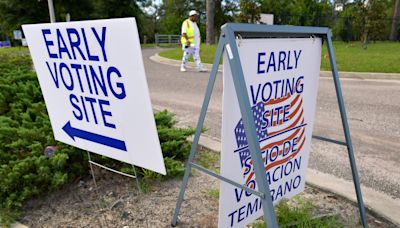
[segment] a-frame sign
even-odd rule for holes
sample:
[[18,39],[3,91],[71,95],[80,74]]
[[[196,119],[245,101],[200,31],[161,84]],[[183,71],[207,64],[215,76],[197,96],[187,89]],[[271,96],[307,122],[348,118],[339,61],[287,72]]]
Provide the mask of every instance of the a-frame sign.
[[[223,25],[210,76],[190,153],[175,210],[172,222],[173,227],[177,224],[178,216],[188,182],[190,172],[193,167],[219,179],[237,188],[245,191],[249,194],[259,197],[260,201],[259,204],[264,216],[264,220],[268,227],[278,227],[271,194],[270,183],[266,174],[267,169],[265,151],[261,151],[260,146],[260,135],[267,135],[267,131],[261,133],[257,126],[260,125],[256,118],[255,106],[251,107],[245,75],[238,48],[241,40],[281,39],[314,38],[325,40],[327,44],[331,68],[346,142],[342,142],[335,140],[313,135],[313,138],[342,145],[347,146],[349,159],[362,223],[364,227],[368,227],[356,164],[345,108],[331,37],[331,29],[323,27],[284,26],[268,25],[242,24],[227,24]],[[240,110],[241,118],[239,123],[241,132],[236,129],[238,138],[237,140],[244,140],[248,156],[251,156],[251,166],[246,170],[253,169],[255,178],[253,185],[246,185],[211,171],[195,163],[194,159],[207,110],[214,85],[220,60],[225,50],[226,56],[223,61],[229,61],[229,67],[224,69],[230,70],[231,79],[237,99]],[[281,53],[276,57],[267,57],[265,53],[258,53],[258,66],[257,71],[263,73],[269,69],[260,69],[260,66],[268,66],[280,62],[277,66],[285,68],[284,60],[290,53]],[[295,58],[297,66],[297,61],[300,57],[300,50],[292,56],[292,62]],[[288,59],[286,67],[287,69],[290,63]],[[285,88],[293,89],[293,85]],[[273,156],[278,156],[278,151],[276,152]],[[279,113],[286,113],[284,109]],[[269,113],[273,118],[274,113]],[[283,148],[283,154],[285,153],[285,148]],[[233,216],[231,225],[233,227]],[[295,86],[300,82],[296,81]],[[257,188],[253,187],[257,184]],[[267,105],[267,102],[262,105]]]

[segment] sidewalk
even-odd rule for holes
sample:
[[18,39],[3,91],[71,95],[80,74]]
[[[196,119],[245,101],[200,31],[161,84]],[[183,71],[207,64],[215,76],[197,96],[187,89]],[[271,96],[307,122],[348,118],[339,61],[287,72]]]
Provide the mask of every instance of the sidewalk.
[[[363,79],[384,80],[400,80],[400,73],[380,73],[360,72],[339,72],[340,79],[341,78]],[[169,65],[176,66],[180,66],[182,61],[178,60],[174,60],[159,56],[158,53],[150,57],[150,59],[156,62]],[[321,77],[332,77],[332,73],[329,71],[321,71],[320,73]],[[195,64],[193,62],[189,62],[188,64],[188,68],[191,69],[195,70],[196,68]],[[212,67],[212,64],[204,64],[205,70],[210,71]],[[219,72],[222,72],[222,65],[219,65]]]

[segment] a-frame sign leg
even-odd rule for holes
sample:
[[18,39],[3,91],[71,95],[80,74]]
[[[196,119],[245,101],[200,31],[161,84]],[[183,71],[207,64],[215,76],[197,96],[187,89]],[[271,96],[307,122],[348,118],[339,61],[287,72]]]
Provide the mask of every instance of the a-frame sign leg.
[[352,143],[350,135],[349,127],[343,98],[336,62],[331,38],[331,31],[329,30],[327,37],[327,44],[330,62],[332,70],[333,78],[335,86],[339,107],[346,142],[352,173],[353,181],[355,188],[361,220],[364,227],[368,227],[365,209],[363,200],[360,186],[360,182],[356,165]]
[[192,165],[197,149],[197,147],[202,130],[206,114],[211,96],[214,86],[218,69],[219,64],[224,48],[224,39],[221,35],[219,41],[214,60],[214,63],[211,72],[202,107],[197,125],[195,135],[192,144],[190,153],[189,158],[186,165],[184,177],[181,186],[179,196],[177,201],[173,218],[171,225],[176,227],[179,212],[184,196],[185,191],[187,186],[190,173],[191,173]]
[[234,33],[229,27],[223,26],[222,31],[226,35],[227,43],[227,48],[228,58],[232,74],[235,89],[241,113],[250,152],[254,166],[254,171],[259,192],[264,193],[264,197],[260,197],[262,204],[265,222],[269,228],[273,228],[278,227],[275,213],[270,192],[269,185],[265,176],[265,169],[260,149],[260,146],[256,132],[254,117],[251,108],[245,80],[244,78],[243,71],[240,60]]

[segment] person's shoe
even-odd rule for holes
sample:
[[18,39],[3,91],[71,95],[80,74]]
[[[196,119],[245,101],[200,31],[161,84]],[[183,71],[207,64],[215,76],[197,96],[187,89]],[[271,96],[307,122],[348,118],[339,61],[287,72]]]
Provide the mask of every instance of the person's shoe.
[[203,64],[199,63],[201,64],[197,67],[197,71],[200,72],[205,72],[206,71],[203,66]]
[[180,71],[182,72],[186,72],[186,68],[183,66],[181,66]]

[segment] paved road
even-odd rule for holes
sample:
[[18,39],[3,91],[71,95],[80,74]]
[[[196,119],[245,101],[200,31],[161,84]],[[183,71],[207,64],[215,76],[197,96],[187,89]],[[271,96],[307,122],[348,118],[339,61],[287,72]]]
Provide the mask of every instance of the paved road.
[[[400,150],[400,81],[349,79],[343,79],[342,86],[353,143],[362,184],[385,193],[394,198],[400,198]],[[186,72],[180,72],[178,67],[155,63],[148,58],[158,51],[154,49],[143,49],[143,55],[153,107],[160,110],[166,108],[176,114],[182,126],[195,126],[198,118],[209,76],[209,73]],[[321,78],[319,84],[316,119],[314,126],[314,134],[344,141],[343,133],[340,116],[338,110],[333,81],[328,78]],[[347,156],[346,147],[313,139],[311,150],[310,167],[325,173],[328,173],[347,180],[351,180],[351,172]],[[208,130],[206,134],[220,139],[222,100],[222,74],[218,74],[205,125]]]

